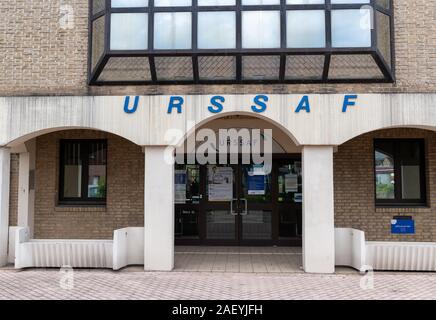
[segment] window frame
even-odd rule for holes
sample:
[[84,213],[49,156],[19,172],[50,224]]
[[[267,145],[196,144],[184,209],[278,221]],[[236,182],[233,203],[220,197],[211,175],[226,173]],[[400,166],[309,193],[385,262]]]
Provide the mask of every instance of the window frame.
[[[106,6],[104,10],[96,13],[92,11],[92,0],[90,4],[88,64],[88,84],[93,85],[117,85],[196,84],[254,84],[265,83],[272,84],[350,83],[395,83],[395,53],[393,0],[389,0],[389,9],[385,8],[375,0],[365,3],[333,4],[331,0],[325,0],[325,4],[287,4],[285,0],[280,0],[280,4],[268,5],[242,5],[242,0],[235,0],[237,5],[209,6],[199,6],[197,0],[192,0],[192,6],[168,7],[154,7],[154,0],[149,0],[147,7],[134,7],[112,8],[110,0],[106,0]],[[374,8],[373,22],[374,26],[371,30],[371,47],[332,47],[332,10],[342,10],[361,9],[362,5]],[[295,11],[302,10],[325,10],[325,34],[326,46],[321,48],[288,48],[287,43],[287,14],[289,10]],[[242,48],[242,11],[280,11],[280,48],[263,49],[253,48]],[[210,11],[227,12],[231,11],[236,13],[236,49],[198,49],[198,12],[212,12]],[[118,13],[148,13],[148,50],[110,50],[110,41],[111,14]],[[188,12],[192,13],[191,34],[191,49],[180,49],[162,50],[154,49],[154,14],[163,12]],[[149,59],[150,80],[98,80],[110,58],[121,58],[123,57],[145,57]],[[329,77],[332,56],[346,56],[361,55],[372,57],[383,78],[361,78],[357,77],[343,78]],[[280,57],[280,67],[277,79],[244,79],[242,75],[242,58],[248,56],[272,56]],[[286,76],[287,56],[310,56],[312,55],[324,57],[323,71],[320,79],[291,79]],[[231,56],[235,58],[236,68],[236,78],[231,80],[217,79],[202,79],[199,74],[199,57],[213,57],[216,56]],[[181,80],[177,79],[160,79],[157,74],[155,62],[156,57],[186,57],[192,59],[192,79]],[[92,23],[102,16],[105,20],[105,32],[104,51],[94,68],[91,67],[92,37],[93,30]],[[381,13],[389,17],[390,57],[390,64],[383,58],[378,45],[376,12]]]
[[[427,186],[427,175],[426,146],[425,139],[421,138],[401,138],[397,139],[391,138],[376,138],[373,142],[373,159],[374,191],[374,198],[376,207],[428,207]],[[421,198],[416,200],[410,199],[402,199],[402,184],[401,161],[399,154],[399,145],[403,142],[414,142],[419,144],[420,152],[420,192]],[[377,142],[392,143],[393,150],[395,182],[394,199],[377,199],[377,193],[376,158]]]
[[[61,139],[59,143],[59,184],[58,205],[76,205],[81,206],[81,205],[104,206],[106,205],[107,197],[107,187],[108,183],[107,174],[107,166],[108,144],[107,139]],[[84,155],[89,155],[89,146],[93,143],[104,143],[106,151],[106,167],[105,171],[106,177],[106,192],[104,198],[91,198],[87,196],[88,183],[89,179],[89,159]],[[80,156],[82,163],[81,197],[79,198],[64,197],[64,165],[65,161],[64,156],[64,152],[66,144],[77,143],[81,144],[81,152]],[[82,145],[87,147],[82,150]]]

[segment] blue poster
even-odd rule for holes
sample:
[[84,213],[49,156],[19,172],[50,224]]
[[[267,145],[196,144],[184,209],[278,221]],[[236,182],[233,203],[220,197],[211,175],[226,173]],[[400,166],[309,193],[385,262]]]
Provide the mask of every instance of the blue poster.
[[391,233],[394,234],[415,234],[415,221],[412,219],[393,219],[391,222]]
[[265,195],[265,176],[263,175],[249,175],[248,178],[248,195]]

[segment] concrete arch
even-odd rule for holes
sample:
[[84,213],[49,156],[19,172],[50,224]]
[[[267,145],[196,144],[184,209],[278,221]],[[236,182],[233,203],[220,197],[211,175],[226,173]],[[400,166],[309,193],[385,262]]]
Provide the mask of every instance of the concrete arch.
[[436,125],[434,126],[430,126],[410,125],[395,125],[391,126],[388,126],[376,128],[372,130],[368,130],[361,132],[355,132],[352,137],[350,137],[346,140],[338,144],[340,145],[344,144],[353,140],[357,138],[374,132],[381,131],[399,129],[414,129],[426,131],[431,131],[436,132]]
[[26,134],[20,136],[8,142],[6,146],[12,148],[16,147],[30,140],[46,134],[48,134],[62,131],[75,130],[89,130],[102,132],[112,134],[128,141],[132,143],[137,144],[136,142],[128,138],[122,136],[114,132],[109,131],[91,127],[77,126],[65,126],[61,127],[57,127],[47,128],[30,132]]
[[178,139],[176,145],[182,145],[186,140],[190,136],[195,133],[195,130],[204,127],[213,122],[234,116],[242,116],[259,120],[263,121],[271,125],[272,129],[277,129],[284,133],[290,141],[297,146],[301,145],[295,136],[294,136],[292,132],[285,127],[280,123],[271,118],[270,118],[258,113],[243,111],[229,111],[227,112],[223,112],[219,114],[213,115],[201,120],[201,121],[195,123],[195,126],[190,128],[186,128],[186,130],[182,137]]

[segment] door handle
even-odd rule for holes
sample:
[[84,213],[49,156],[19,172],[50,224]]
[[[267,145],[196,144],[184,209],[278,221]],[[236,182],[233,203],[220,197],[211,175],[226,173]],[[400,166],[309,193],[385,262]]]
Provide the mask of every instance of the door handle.
[[247,199],[244,198],[240,200],[244,201],[245,205],[244,206],[244,210],[245,211],[241,212],[241,216],[247,216],[248,214],[248,203]]
[[230,201],[230,211],[232,216],[237,216],[238,214],[238,212],[235,212],[233,209],[233,202],[236,201],[237,201],[237,199],[233,199],[231,200]]

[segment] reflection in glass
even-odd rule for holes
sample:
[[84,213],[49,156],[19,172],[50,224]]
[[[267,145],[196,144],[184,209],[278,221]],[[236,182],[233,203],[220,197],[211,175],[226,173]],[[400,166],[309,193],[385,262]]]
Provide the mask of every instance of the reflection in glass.
[[198,165],[176,165],[175,170],[175,203],[187,203],[198,204],[200,199],[200,193],[199,189],[200,185],[200,170]]
[[244,240],[270,240],[272,237],[272,230],[271,211],[257,210],[249,210],[247,215],[242,216],[242,236]]
[[375,151],[375,157],[376,179],[376,195],[377,199],[395,199],[395,182],[394,161],[393,154],[380,149]]
[[280,48],[280,11],[242,11],[242,48]]
[[325,14],[324,10],[294,10],[290,11],[287,11],[287,48],[320,48],[325,47],[326,43],[325,34]]
[[371,47],[371,30],[372,24],[371,9],[347,9],[345,10],[332,10],[332,46],[337,48],[344,47]]
[[236,16],[235,12],[198,12],[198,49],[229,49],[236,48]]
[[116,13],[111,15],[110,50],[144,50],[148,48],[148,15],[145,13]]
[[80,143],[70,143],[65,146],[64,151],[63,160],[64,158],[64,165],[63,198],[81,198],[82,172],[81,149]]
[[302,186],[301,165],[301,161],[293,161],[288,164],[279,166],[278,171],[278,201],[286,203],[302,203]]
[[212,211],[208,211],[206,215],[207,225],[207,239],[235,239],[236,234],[235,221],[235,217],[227,210],[214,210]]
[[166,12],[164,13],[156,13],[154,19],[154,48],[162,50],[167,49],[191,49],[191,13],[187,12],[178,12],[176,13]]
[[399,148],[401,163],[401,172],[402,198],[409,200],[416,200],[421,198],[421,169],[420,165],[421,161],[421,155],[420,144],[415,141],[405,141],[401,143]]
[[132,7],[130,8],[137,7],[147,7],[148,5],[148,0],[112,0],[111,2],[112,8],[127,8]]
[[89,145],[88,168],[88,198],[97,198],[101,199],[106,197],[106,148],[105,143],[93,143]]

